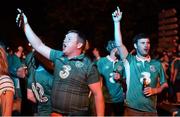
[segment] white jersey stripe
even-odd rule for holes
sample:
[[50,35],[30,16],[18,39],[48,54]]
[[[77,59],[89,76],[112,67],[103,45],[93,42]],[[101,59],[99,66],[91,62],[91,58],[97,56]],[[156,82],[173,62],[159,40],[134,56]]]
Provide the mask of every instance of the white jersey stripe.
[[130,79],[130,65],[127,59],[126,58],[123,62],[125,69],[126,79],[127,89],[127,93],[129,89]]

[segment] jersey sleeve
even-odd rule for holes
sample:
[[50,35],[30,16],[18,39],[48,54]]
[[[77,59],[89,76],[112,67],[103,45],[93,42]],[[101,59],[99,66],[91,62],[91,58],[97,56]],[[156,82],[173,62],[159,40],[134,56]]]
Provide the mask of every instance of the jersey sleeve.
[[55,60],[63,55],[62,51],[58,51],[58,50],[51,49],[50,54],[50,60],[54,62]]
[[97,66],[96,68],[95,64],[91,64],[88,68],[88,74],[87,72],[88,81],[88,85],[94,83],[99,82],[99,74],[97,70]]

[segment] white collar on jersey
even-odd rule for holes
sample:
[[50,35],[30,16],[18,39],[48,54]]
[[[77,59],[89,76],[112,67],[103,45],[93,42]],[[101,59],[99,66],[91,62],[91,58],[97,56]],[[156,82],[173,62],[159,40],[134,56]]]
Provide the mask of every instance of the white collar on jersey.
[[107,59],[114,63],[119,61],[117,60],[119,59],[113,60],[108,54]]
[[144,61],[150,62],[151,58],[150,56],[145,57],[141,57],[136,55],[136,59],[139,61],[146,62]]

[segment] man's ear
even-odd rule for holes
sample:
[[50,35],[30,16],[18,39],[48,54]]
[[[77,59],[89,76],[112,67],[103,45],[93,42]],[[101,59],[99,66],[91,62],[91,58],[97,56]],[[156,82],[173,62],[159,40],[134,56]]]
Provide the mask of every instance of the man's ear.
[[134,48],[137,49],[137,46],[135,42],[134,44]]
[[82,47],[84,45],[82,43],[78,43],[77,47],[78,49]]

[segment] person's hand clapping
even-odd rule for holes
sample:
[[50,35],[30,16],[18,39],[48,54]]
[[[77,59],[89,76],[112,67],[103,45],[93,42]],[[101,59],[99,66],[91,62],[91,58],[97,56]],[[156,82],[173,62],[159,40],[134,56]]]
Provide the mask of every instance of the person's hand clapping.
[[121,76],[119,73],[115,72],[114,74],[114,78],[116,81],[120,80]]

